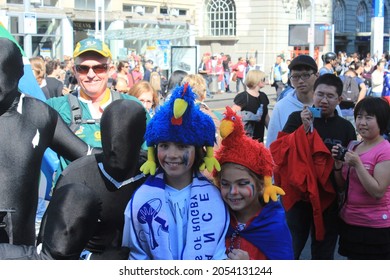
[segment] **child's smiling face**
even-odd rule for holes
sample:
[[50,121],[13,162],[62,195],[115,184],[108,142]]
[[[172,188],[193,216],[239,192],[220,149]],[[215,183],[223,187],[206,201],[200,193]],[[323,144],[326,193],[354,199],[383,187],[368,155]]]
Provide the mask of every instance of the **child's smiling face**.
[[221,170],[220,187],[221,185],[221,194],[224,200],[230,207],[233,211],[238,212],[246,212],[246,214],[253,213],[253,216],[259,209],[260,205],[259,198],[261,194],[260,191],[261,186],[257,185],[253,177],[244,168],[240,168],[240,165],[230,163],[228,164],[224,164]]
[[195,146],[191,145],[187,145],[171,142],[164,142],[158,144],[157,149],[157,157],[161,167],[163,168],[168,178],[177,178],[175,179],[186,177],[192,178],[192,167],[194,163],[195,159]]

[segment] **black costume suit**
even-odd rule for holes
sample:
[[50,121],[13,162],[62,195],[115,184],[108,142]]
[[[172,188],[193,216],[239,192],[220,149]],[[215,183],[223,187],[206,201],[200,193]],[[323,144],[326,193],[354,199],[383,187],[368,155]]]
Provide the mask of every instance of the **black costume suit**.
[[[145,158],[140,156],[140,152],[146,127],[146,112],[142,105],[134,101],[121,99],[113,102],[105,109],[101,119],[102,153],[83,157],[72,162],[62,173],[56,185],[53,196],[56,196],[56,188],[72,183],[78,182],[89,187],[97,193],[99,198],[102,202],[102,209],[97,228],[85,248],[93,253],[91,259],[128,259],[128,248],[121,248],[124,220],[124,210],[133,193],[144,181],[142,174],[139,170],[140,165],[144,162]],[[99,167],[99,163],[103,165],[105,171],[117,182],[122,182],[137,175],[141,174],[142,178],[132,183],[125,183],[118,189],[103,173]],[[42,226],[45,227],[45,215],[42,221]],[[39,239],[45,240],[45,236],[41,235]]]
[[68,159],[73,160],[87,154],[89,146],[73,134],[56,111],[43,102],[35,98],[26,96],[18,92],[18,81],[23,75],[23,64],[22,55],[17,45],[6,38],[0,38],[0,96],[0,209],[12,209],[16,211],[12,214],[12,225],[8,224],[6,228],[1,229],[3,238],[0,242],[6,242],[10,241],[4,236],[10,236],[12,230],[14,244],[35,245],[35,218],[37,206],[41,162],[45,151],[48,147]]
[[0,259],[15,260],[30,260],[79,259],[81,253],[86,243],[96,228],[101,209],[101,202],[97,194],[91,189],[84,185],[75,183],[62,186],[56,190],[56,195],[52,199],[46,211],[47,225],[43,230],[46,238],[40,250],[33,246],[8,244],[4,243],[0,244]]

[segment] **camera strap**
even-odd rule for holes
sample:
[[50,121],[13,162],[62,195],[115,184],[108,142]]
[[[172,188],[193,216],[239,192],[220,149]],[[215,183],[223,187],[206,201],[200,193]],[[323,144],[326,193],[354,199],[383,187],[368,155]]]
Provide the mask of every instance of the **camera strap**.
[[[347,171],[347,175],[345,180],[344,187],[343,191],[339,193],[339,210],[340,210],[347,200],[349,185],[349,179],[350,171],[351,167],[349,166]],[[362,141],[352,140],[348,145],[348,150],[355,150],[355,149],[361,142]]]
[[339,200],[338,207],[340,211],[343,205],[344,205],[347,200],[349,185],[349,181],[350,167],[348,167],[348,169],[343,191],[339,192]]

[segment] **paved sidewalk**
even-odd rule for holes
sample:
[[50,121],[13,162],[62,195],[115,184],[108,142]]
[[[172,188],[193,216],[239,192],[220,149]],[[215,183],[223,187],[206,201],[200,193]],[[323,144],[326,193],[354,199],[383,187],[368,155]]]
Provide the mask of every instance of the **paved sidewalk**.
[[[205,102],[208,103],[208,102],[229,100],[233,100],[237,93],[236,92],[228,93],[225,92],[221,93],[212,95],[215,97],[211,98],[206,98]],[[272,110],[276,101],[276,93],[275,88],[274,88],[269,85],[268,85],[263,88],[260,90],[266,93],[270,101],[269,110]]]

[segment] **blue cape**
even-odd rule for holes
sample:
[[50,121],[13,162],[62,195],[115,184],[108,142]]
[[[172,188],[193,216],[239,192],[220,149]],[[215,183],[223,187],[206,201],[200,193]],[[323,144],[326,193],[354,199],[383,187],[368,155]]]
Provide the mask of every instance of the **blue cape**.
[[[280,202],[275,202],[271,201],[265,205],[259,215],[244,229],[239,233],[240,237],[248,241],[261,251],[269,260],[293,260],[294,258],[292,243],[292,237],[286,222],[285,211]],[[230,238],[234,232],[234,228],[230,225],[227,233],[226,238]]]

